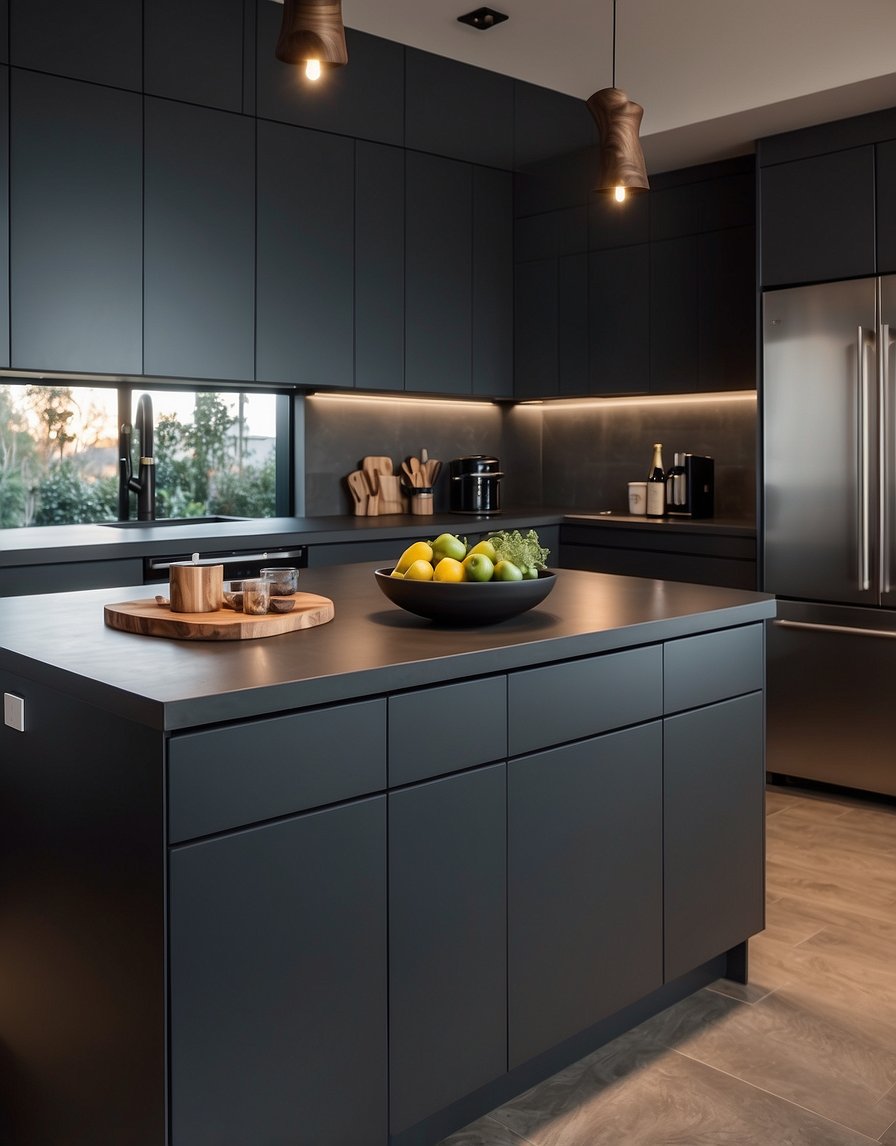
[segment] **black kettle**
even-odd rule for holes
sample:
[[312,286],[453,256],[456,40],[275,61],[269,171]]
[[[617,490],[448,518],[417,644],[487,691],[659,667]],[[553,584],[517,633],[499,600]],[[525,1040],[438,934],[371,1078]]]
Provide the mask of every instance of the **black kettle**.
[[500,482],[503,476],[498,458],[485,455],[472,455],[451,460],[449,464],[449,507],[452,512],[480,515],[491,515],[500,513]]

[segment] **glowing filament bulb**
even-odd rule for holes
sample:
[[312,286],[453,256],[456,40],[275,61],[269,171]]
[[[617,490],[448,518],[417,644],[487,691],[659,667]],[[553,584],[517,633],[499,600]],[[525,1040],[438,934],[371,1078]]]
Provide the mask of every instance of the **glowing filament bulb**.
[[614,194],[616,201],[621,202],[625,200],[626,196],[626,192],[624,186],[616,186],[614,190]]
[[306,62],[306,68],[305,72],[306,76],[309,80],[316,81],[321,76],[321,70],[320,61],[317,59],[308,59]]

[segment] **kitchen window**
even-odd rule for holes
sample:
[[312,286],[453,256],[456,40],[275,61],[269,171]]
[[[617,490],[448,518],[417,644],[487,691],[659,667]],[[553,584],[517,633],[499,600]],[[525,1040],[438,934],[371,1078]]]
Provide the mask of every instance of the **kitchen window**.
[[[119,518],[119,495],[122,477],[119,425],[135,423],[139,398],[146,393],[151,399],[155,465],[155,515],[157,519],[214,516],[266,518],[289,512],[289,466],[288,397],[261,391],[164,389],[146,390],[131,386],[72,386],[63,380],[55,384],[12,383],[0,385],[0,528],[114,521]],[[132,471],[136,477],[139,467],[139,442],[131,433]],[[129,494],[129,517],[136,517],[136,496]]]

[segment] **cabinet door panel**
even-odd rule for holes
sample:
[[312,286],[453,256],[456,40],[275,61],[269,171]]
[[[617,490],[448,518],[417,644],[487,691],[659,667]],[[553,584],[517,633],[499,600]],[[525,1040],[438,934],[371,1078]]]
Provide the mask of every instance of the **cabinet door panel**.
[[870,145],[764,168],[761,173],[761,279],[764,286],[788,285],[855,277],[875,273],[874,148]]
[[506,767],[501,764],[407,789],[389,796],[390,1026],[391,1132],[398,1133],[506,1072]]
[[749,225],[699,235],[699,378],[698,389],[705,391],[752,389],[757,385],[756,353],[757,321],[755,226]]
[[649,290],[650,259],[648,244],[638,246],[590,252],[589,258],[589,321],[591,393],[599,394],[647,393],[649,384],[650,354],[649,325],[650,321]]
[[138,95],[16,69],[12,73],[10,161],[11,181],[11,364],[19,368],[108,373],[142,374],[142,208],[141,101]]
[[117,0],[80,0],[75,4],[57,0],[10,0],[10,61],[17,66],[136,91],[142,89],[142,4]]
[[[763,928],[764,813],[763,694],[754,693],[664,720],[665,978],[667,982],[734,946]],[[695,820],[694,810],[700,808],[699,820]]]
[[150,94],[237,112],[242,110],[243,86],[243,0],[152,0],[144,5],[145,69],[145,92]]
[[386,903],[385,796],[176,849],[170,859],[171,1146],[219,1146],[223,1143],[268,1143],[297,1141],[381,1146],[386,1137]]
[[406,203],[406,360],[405,385],[407,390],[451,394],[471,394],[472,175],[470,165],[409,151],[406,155],[407,196]]
[[511,1069],[645,995],[662,982],[662,731],[660,721],[577,743],[511,762],[508,777],[508,896],[509,1062]]
[[[0,366],[9,366],[9,205],[9,70],[5,67],[0,67]],[[0,9],[0,20],[3,14]]]
[[353,385],[354,144],[350,139],[278,124],[258,121],[258,204],[257,375],[259,380],[348,387]]
[[589,383],[588,271],[588,256],[584,253],[565,255],[558,259],[557,280],[557,320],[558,334],[557,357],[558,390],[561,395],[584,395],[588,393]]
[[890,207],[896,198],[896,140],[876,145],[876,201],[878,205],[877,220],[877,270],[880,274],[896,272],[896,217]]
[[8,7],[8,0],[0,0],[0,62],[6,63],[8,60],[8,30],[9,26]]
[[254,344],[255,148],[253,121],[236,115],[147,97],[145,104],[146,142],[145,271],[145,372],[151,375],[249,380],[254,378]]
[[698,242],[695,234],[652,243],[650,249],[650,386],[651,393],[688,393],[696,388],[698,369]]
[[558,324],[557,305],[558,283],[558,261],[552,258],[518,264],[515,269],[514,282],[514,397],[520,400],[556,396],[558,392]]
[[402,390],[404,386],[404,202],[405,192],[404,153],[397,148],[357,140],[355,153],[356,173],[355,218],[355,384],[358,389]]
[[477,395],[511,398],[513,389],[513,186],[511,173],[483,168],[473,168],[473,224],[472,247],[473,254],[472,315],[472,390]]

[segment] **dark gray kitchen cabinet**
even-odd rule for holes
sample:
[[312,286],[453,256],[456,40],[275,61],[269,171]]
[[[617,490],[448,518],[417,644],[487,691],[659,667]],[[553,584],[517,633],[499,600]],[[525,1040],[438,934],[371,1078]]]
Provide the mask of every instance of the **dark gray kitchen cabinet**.
[[649,337],[650,355],[650,392],[655,393],[686,393],[696,389],[699,364],[699,334],[698,303],[699,281],[697,236],[692,234],[650,243]]
[[10,202],[11,366],[24,369],[139,374],[143,372],[142,321],[142,221],[143,183],[141,99],[137,94],[17,69],[11,69]]
[[405,50],[405,147],[510,171],[513,167],[514,82],[509,76],[407,46]]
[[170,954],[171,1146],[220,1146],[221,1142],[266,1143],[297,1141],[382,1146],[387,1134],[386,921],[386,798],[379,796],[172,849],[169,866]]
[[896,141],[890,141],[876,145],[876,202],[879,206],[877,217],[877,272],[881,274],[896,272],[896,215],[890,207],[896,200]]
[[698,338],[699,364],[695,389],[710,392],[725,390],[755,389],[757,382],[756,349],[757,315],[755,225],[751,224],[704,233],[698,236],[698,277],[699,285]]
[[874,146],[868,145],[763,167],[761,171],[760,194],[761,239],[760,262],[761,284],[766,287],[792,285],[875,274],[875,209]]
[[77,5],[64,0],[9,0],[10,62],[15,66],[136,91],[142,90],[142,4],[117,0],[78,0]]
[[[738,944],[744,935],[756,933],[764,927],[763,848],[764,777],[762,693],[751,693],[665,719],[664,855],[665,879],[665,978],[668,982],[692,967]],[[694,809],[700,807],[699,821],[694,819]]]
[[390,1130],[395,1135],[504,1074],[507,1070],[506,889],[506,766],[502,763],[389,794],[389,874]]
[[348,28],[345,37],[350,64],[327,71],[317,82],[305,78],[304,67],[282,63],[273,56],[284,9],[278,4],[259,0],[257,7],[257,113],[260,117],[378,142],[400,145],[404,144],[404,47],[398,43]]
[[557,308],[558,286],[558,260],[551,258],[516,264],[514,275],[514,397],[520,400],[558,396],[558,321]]
[[353,386],[354,141],[339,136],[258,120],[258,178],[256,374],[258,380],[322,386]]
[[589,739],[511,761],[508,767],[508,955],[509,1064],[513,1068],[638,999],[662,984],[662,780],[662,723],[655,722]]
[[472,312],[472,166],[458,161],[407,151],[406,160],[405,388],[409,391],[461,395],[471,394]]
[[589,252],[589,305],[590,393],[608,395],[647,392],[649,387],[650,361],[650,248],[647,243],[629,247]]
[[238,112],[243,110],[243,60],[244,4],[242,0],[152,0],[144,5],[144,89],[147,94]]
[[244,380],[254,379],[255,253],[255,125],[251,118],[149,97],[145,98],[144,370],[147,375]]
[[355,146],[354,353],[355,386],[360,389],[401,391],[404,387],[404,208],[405,164],[403,151],[398,148],[357,140]]
[[0,67],[0,366],[7,367],[10,361],[9,352],[9,70],[5,67]]
[[58,564],[7,566],[0,568],[0,596],[20,596],[119,586],[131,586],[143,583],[143,558],[136,557],[127,559],[96,561],[66,562]]
[[510,172],[473,167],[472,291],[472,393],[477,396],[511,398],[513,393],[513,178]]
[[8,38],[9,24],[9,15],[8,0],[0,0],[0,62],[5,63],[8,61],[8,54],[9,42]]

